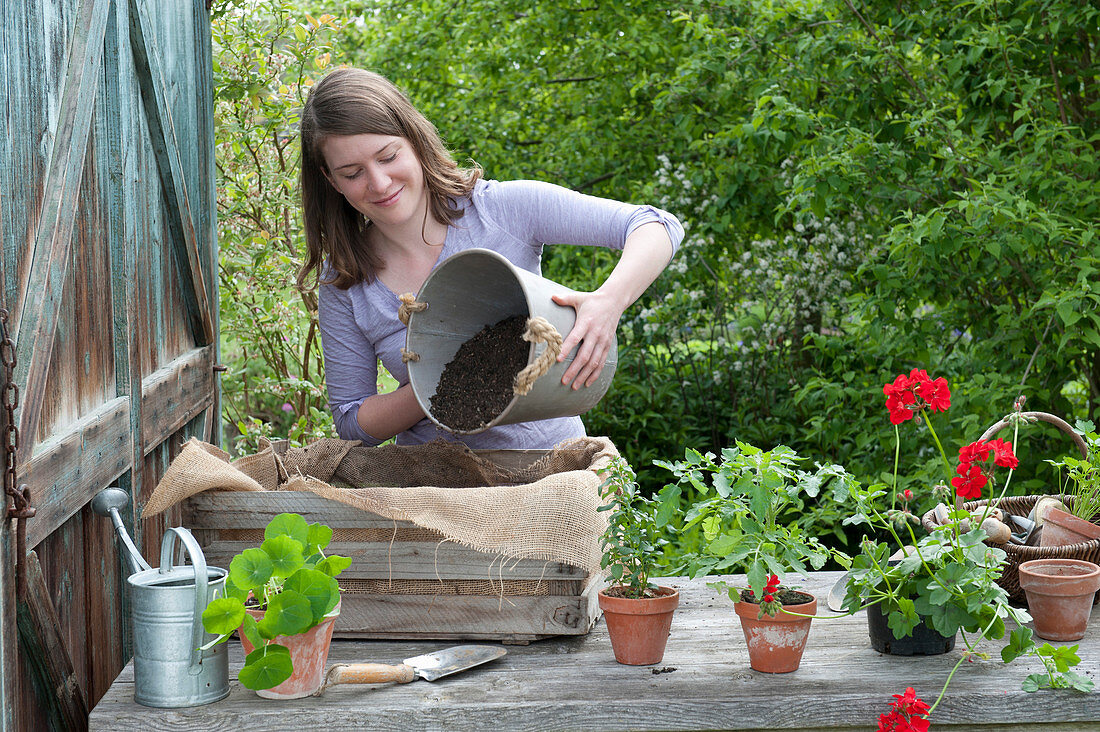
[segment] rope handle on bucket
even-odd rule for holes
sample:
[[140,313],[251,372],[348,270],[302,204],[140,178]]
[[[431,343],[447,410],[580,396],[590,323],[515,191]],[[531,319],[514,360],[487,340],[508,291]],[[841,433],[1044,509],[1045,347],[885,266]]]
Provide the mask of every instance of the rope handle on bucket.
[[535,362],[530,364],[518,373],[515,379],[513,390],[515,395],[522,396],[529,393],[536,380],[548,372],[556,361],[561,351],[563,339],[561,335],[549,321],[539,315],[527,320],[527,327],[522,337],[526,341],[534,343],[542,342],[546,344],[546,348],[538,357]]
[[[406,293],[399,296],[400,304],[398,310],[398,318],[407,328],[411,314],[415,312],[425,312],[428,308],[428,303],[416,300],[414,293]],[[415,352],[401,347],[401,353],[402,363],[416,362],[420,360],[420,356]]]
[[409,323],[410,315],[415,312],[422,312],[428,310],[428,302],[416,301],[416,296],[412,293],[406,293],[399,296],[400,304],[398,310],[398,319],[407,327]]

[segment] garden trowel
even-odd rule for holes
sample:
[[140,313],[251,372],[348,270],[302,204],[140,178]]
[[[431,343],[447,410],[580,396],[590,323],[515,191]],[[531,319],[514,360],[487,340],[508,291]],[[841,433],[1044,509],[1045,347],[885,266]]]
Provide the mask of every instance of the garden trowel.
[[406,659],[400,666],[374,663],[336,664],[328,670],[325,681],[316,694],[321,695],[328,687],[339,684],[354,684],[409,683],[420,677],[428,682],[496,659],[508,653],[504,648],[484,645],[461,645]]

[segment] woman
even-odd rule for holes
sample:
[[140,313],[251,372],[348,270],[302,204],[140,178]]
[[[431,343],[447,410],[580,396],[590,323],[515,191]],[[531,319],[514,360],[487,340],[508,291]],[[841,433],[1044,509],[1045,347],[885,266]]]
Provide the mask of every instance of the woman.
[[[435,266],[457,252],[478,246],[499,252],[517,266],[538,274],[543,243],[595,245],[623,249],[621,259],[599,290],[553,299],[576,310],[576,325],[563,341],[561,361],[576,347],[577,352],[562,381],[576,390],[595,382],[607,358],[620,316],[665,268],[684,234],[680,223],[667,212],[585,196],[554,185],[530,181],[499,182],[482,179],[480,170],[457,167],[435,129],[386,78],[360,69],[343,68],[330,73],[312,88],[301,118],[301,184],[308,254],[297,281],[304,288],[315,272],[319,282],[319,317],[330,405],[339,436],[373,446],[396,435],[398,444],[416,444],[438,438],[457,439],[428,420],[415,397],[399,352],[405,341],[405,328],[397,318],[400,294],[417,292]],[[565,439],[586,434],[578,416],[496,427],[459,438],[473,448],[547,449]],[[378,395],[376,385],[378,358],[401,385],[395,392]]]

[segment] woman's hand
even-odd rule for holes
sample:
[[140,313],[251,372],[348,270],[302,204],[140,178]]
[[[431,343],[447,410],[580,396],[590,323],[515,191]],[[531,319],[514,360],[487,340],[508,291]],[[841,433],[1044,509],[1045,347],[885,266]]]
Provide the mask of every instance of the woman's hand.
[[551,296],[557,305],[573,307],[577,315],[575,325],[563,341],[561,352],[557,360],[563,363],[574,348],[578,348],[576,355],[563,376],[562,385],[571,385],[574,390],[594,384],[600,375],[611,351],[619,321],[624,309],[613,295],[598,290],[589,293],[580,292]]
[[563,362],[574,348],[578,348],[577,354],[563,376],[562,385],[571,385],[574,390],[594,384],[606,363],[621,315],[657,277],[668,263],[673,253],[672,242],[663,223],[651,222],[640,226],[629,234],[619,261],[606,281],[596,291],[552,296],[552,300],[559,305],[574,307],[577,317],[574,326],[563,342],[558,361]]

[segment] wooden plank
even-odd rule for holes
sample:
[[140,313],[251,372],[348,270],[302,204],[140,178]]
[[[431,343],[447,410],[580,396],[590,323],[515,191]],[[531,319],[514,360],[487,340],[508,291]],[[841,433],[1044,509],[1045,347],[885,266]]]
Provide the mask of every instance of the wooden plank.
[[167,203],[166,210],[172,239],[171,243],[183,284],[182,293],[191,322],[192,332],[198,346],[216,343],[210,300],[202,268],[198,241],[187,193],[185,176],[169,102],[164,94],[165,78],[160,65],[160,57],[151,26],[142,11],[138,0],[129,0],[130,38],[141,94],[161,182]]
[[[30,485],[37,510],[35,518],[28,523],[27,535],[28,547],[34,547],[78,511],[103,487],[112,483],[131,467],[131,429],[129,397],[120,396],[106,402],[61,433],[43,441],[20,473],[20,481]],[[151,450],[180,429],[209,405],[213,386],[213,347],[208,346],[188,352],[147,377],[142,384],[143,443]]]
[[21,386],[21,407],[19,411],[19,430],[23,438],[16,456],[21,464],[30,455],[36,435],[55,339],[60,305],[66,280],[77,202],[92,123],[92,112],[101,75],[104,36],[110,0],[91,0],[82,4],[69,49],[69,62],[61,102],[61,110],[44,191],[43,211],[35,238],[27,290],[23,294],[18,327],[16,383]]
[[[106,179],[117,182],[109,188],[107,251],[110,263],[111,280],[112,344],[114,357],[116,394],[121,397],[142,393],[142,373],[140,355],[140,341],[144,332],[137,318],[137,247],[128,233],[134,214],[133,201],[122,181],[135,180],[136,176],[127,177],[131,163],[128,155],[106,155]],[[119,641],[110,645],[118,652],[110,655],[113,666],[93,675],[95,686],[90,696],[94,703],[109,687],[109,678],[133,656],[130,596],[125,579],[130,571],[116,547],[112,523],[95,517],[89,520],[103,523],[98,533],[108,532],[107,540],[99,545],[114,562],[102,562],[101,572],[111,581],[99,591],[107,603],[116,598],[117,603],[102,621],[108,626],[115,620]],[[105,105],[105,133],[108,150],[121,151],[131,142],[127,132],[130,112],[122,102],[124,89],[130,88],[123,80],[126,74],[124,49],[128,48],[128,25],[125,5],[112,3],[105,39],[105,94],[108,99],[120,100],[119,104]],[[140,495],[143,478],[144,444],[141,426],[143,399],[129,399],[129,470],[119,477],[117,485],[131,496]],[[133,536],[135,501],[131,501],[119,510],[129,533]]]
[[40,705],[47,710],[52,723],[56,729],[75,730],[86,730],[88,711],[83,692],[74,669],[53,603],[50,599],[36,551],[30,551],[26,556],[27,595],[18,602],[18,626],[21,649],[32,670]]
[[[413,541],[388,543],[384,542],[338,542],[334,541],[326,551],[352,558],[352,565],[341,574],[341,578],[356,579],[431,580],[452,580],[459,579],[500,581],[505,580],[548,580],[576,579],[584,576],[584,571],[563,563],[528,559],[512,560],[449,542],[429,542]],[[228,567],[231,559],[243,550],[257,546],[255,542],[231,541],[218,541],[202,546],[209,563],[216,566]]]
[[129,467],[128,397],[117,397],[106,402],[71,426],[66,432],[52,436],[40,444],[35,454],[20,472],[20,481],[30,485],[37,513],[27,527],[27,547],[34,547],[74,515],[103,487],[111,483]]
[[124,647],[128,639],[126,629],[130,624],[128,615],[124,612],[123,603],[128,594],[126,579],[130,573],[121,563],[112,522],[95,514],[89,505],[84,507],[82,514],[84,539],[81,548],[83,552],[83,603],[85,610],[85,623],[84,638],[96,638],[98,642],[88,645],[88,675],[84,690],[87,698],[93,703],[99,700],[108,689],[113,679],[131,656]]
[[[662,663],[656,667],[630,667],[615,663],[603,623],[586,636],[552,638],[508,651],[500,660],[436,682],[328,689],[323,698],[270,703],[256,697],[234,680],[244,657],[237,641],[230,644],[231,696],[220,703],[187,710],[147,710],[132,703],[132,669],[125,670],[92,715],[92,729],[148,729],[155,722],[158,729],[302,728],[517,730],[575,729],[596,730],[644,729],[815,730],[870,730],[896,694],[911,686],[930,704],[962,654],[963,644],[944,656],[905,658],[881,655],[870,649],[864,615],[815,621],[801,668],[791,674],[771,675],[752,671],[732,604],[705,585],[713,578],[661,580],[679,588],[682,597]],[[1029,694],[1019,688],[1025,676],[1040,670],[1037,662],[1026,659],[1003,665],[995,651],[989,660],[977,659],[959,670],[933,720],[934,731],[1076,732],[1100,729],[1100,707],[1094,695],[1045,691]],[[328,663],[371,661],[391,663],[441,647],[439,642],[334,641]],[[1088,672],[1100,667],[1100,609],[1094,609],[1088,635],[1080,642],[1081,668]],[[822,602],[838,573],[815,573],[805,584]],[[996,645],[981,645],[980,649],[996,651]]]
[[216,379],[213,370],[217,348],[213,345],[206,345],[182,354],[144,378],[142,382],[142,421],[140,434],[146,455],[171,435],[179,431],[207,409],[213,402]]
[[[6,520],[0,523],[0,703],[0,732],[10,732],[21,729],[16,723],[17,699],[21,698],[19,694],[19,680],[22,675],[18,658],[15,587],[14,550],[15,536],[14,523]],[[0,420],[0,427],[6,427],[7,419]]]
[[336,623],[336,631],[341,637],[380,638],[528,640],[556,635],[578,635],[588,632],[598,616],[587,612],[587,598],[580,596],[533,596],[529,597],[457,596],[449,595],[436,598],[420,595],[363,595],[343,594],[341,614]]

